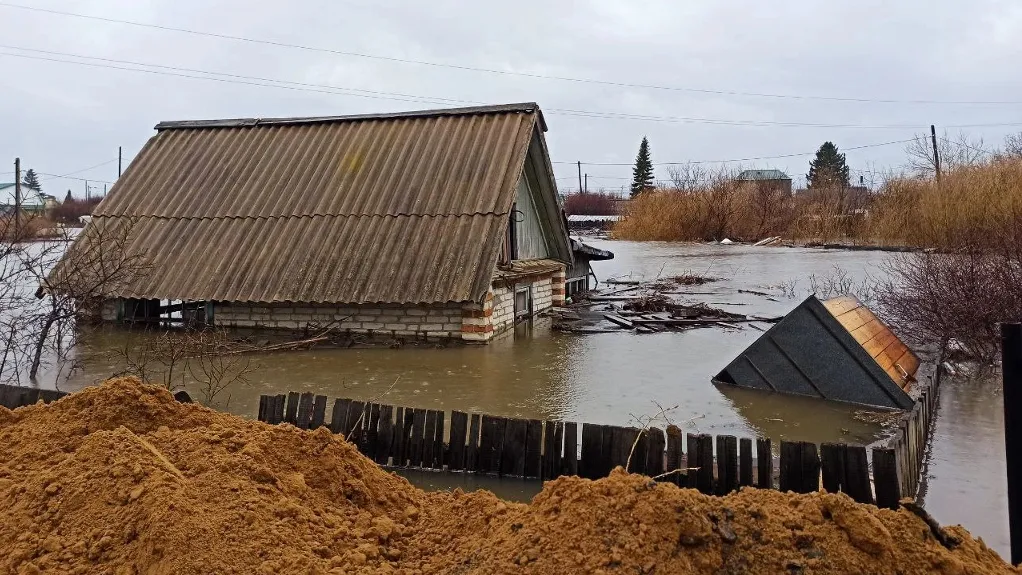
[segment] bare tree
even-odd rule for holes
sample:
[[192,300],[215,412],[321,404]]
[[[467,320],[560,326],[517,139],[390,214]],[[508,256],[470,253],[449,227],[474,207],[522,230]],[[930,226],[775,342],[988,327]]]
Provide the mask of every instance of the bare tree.
[[68,249],[68,238],[35,242],[23,241],[10,248],[4,259],[6,293],[0,295],[3,322],[4,356],[17,369],[8,369],[5,375],[10,379],[20,380],[23,376],[36,380],[47,355],[60,367],[57,373],[67,375],[76,368],[74,349],[77,342],[76,320],[98,316],[102,304],[109,294],[149,271],[145,254],[128,252],[135,221],[111,223],[95,220],[76,239],[73,248]]
[[[960,132],[952,138],[945,129],[943,136],[937,137],[937,148],[941,169],[947,171],[953,170],[957,168],[976,165],[982,161],[991,152],[986,147],[982,138],[973,138],[964,132]],[[931,137],[927,135],[918,135],[906,145],[905,151],[908,156],[908,168],[918,176],[923,177],[929,177],[935,174],[937,164],[934,154]]]
[[1005,137],[1004,147],[1000,155],[1003,157],[1010,159],[1022,159],[1022,132],[1011,134]]
[[694,191],[703,187],[709,182],[709,173],[701,164],[689,163],[684,164],[668,166],[668,182],[672,189],[679,191]]

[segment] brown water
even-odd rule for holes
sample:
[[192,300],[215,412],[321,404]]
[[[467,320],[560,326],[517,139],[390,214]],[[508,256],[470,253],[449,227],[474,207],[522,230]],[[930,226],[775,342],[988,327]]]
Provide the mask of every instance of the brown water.
[[1000,374],[993,373],[977,377],[949,377],[942,382],[939,407],[926,462],[924,481],[919,494],[926,509],[942,524],[962,524],[1005,558],[1011,556],[1007,517],[1007,497],[1002,386]]
[[[815,441],[870,443],[882,433],[880,426],[855,419],[855,406],[713,386],[709,379],[761,334],[752,328],[729,330],[718,328],[640,335],[628,332],[584,335],[551,331],[548,321],[540,320],[486,346],[421,347],[358,349],[322,349],[251,356],[248,383],[232,386],[228,411],[251,417],[257,413],[259,395],[298,391],[365,400],[374,399],[397,405],[468,411],[515,417],[633,425],[667,407],[666,418],[688,431]],[[593,264],[599,278],[624,275],[650,278],[690,272],[721,277],[723,281],[690,288],[686,300],[708,302],[733,312],[783,315],[801,300],[783,297],[776,285],[796,279],[805,288],[809,274],[829,274],[836,264],[857,278],[876,271],[885,254],[807,249],[592,241],[595,246],[615,251],[615,260]],[[88,341],[86,368],[68,384],[71,389],[98,381],[124,369],[124,359],[116,353],[140,334],[108,329]],[[738,288],[774,293],[774,298],[738,293]],[[194,383],[186,372],[184,384],[195,395]]]

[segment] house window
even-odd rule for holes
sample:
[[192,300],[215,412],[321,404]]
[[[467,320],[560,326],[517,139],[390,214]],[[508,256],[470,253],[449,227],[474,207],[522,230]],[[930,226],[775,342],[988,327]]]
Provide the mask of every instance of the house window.
[[532,292],[531,285],[520,286],[515,288],[514,312],[516,320],[531,317],[532,313]]

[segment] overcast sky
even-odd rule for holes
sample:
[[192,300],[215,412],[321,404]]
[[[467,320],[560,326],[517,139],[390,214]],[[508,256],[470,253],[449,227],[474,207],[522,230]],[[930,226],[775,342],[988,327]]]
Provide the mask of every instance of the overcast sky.
[[[644,134],[650,139],[654,162],[706,161],[806,153],[830,139],[842,149],[908,139],[928,126],[982,125],[965,131],[998,145],[1006,133],[1022,131],[1022,3],[1017,0],[788,1],[726,0],[696,2],[546,1],[493,2],[332,0],[255,1],[248,0],[10,0],[23,6],[319,48],[310,50],[196,35],[0,5],[0,160],[0,181],[11,180],[14,157],[39,172],[110,182],[117,177],[117,146],[123,146],[126,164],[163,120],[344,114],[419,109],[482,103],[538,102],[547,115],[549,149],[563,192],[578,187],[576,161],[630,163]],[[903,143],[847,151],[852,169],[895,168],[905,163]],[[111,60],[232,74],[231,82],[111,69],[141,67]],[[589,165],[590,189],[618,189],[628,183],[630,167]],[[811,155],[743,162],[745,167],[782,169],[797,177],[804,176]],[[84,194],[84,181],[43,177],[44,192]],[[688,89],[781,95],[873,100],[862,102],[708,93]],[[261,86],[252,77],[285,81],[294,89]],[[375,92],[359,98],[329,87]],[[769,123],[827,124],[845,127],[781,126]],[[605,83],[564,81],[551,76],[597,80]],[[606,114],[640,115],[653,119],[613,118]],[[605,117],[582,117],[573,111],[595,112]],[[104,66],[87,66],[50,60],[72,60]],[[657,166],[657,178],[667,177],[667,167]],[[442,66],[394,61],[387,58],[434,63]],[[1015,102],[1009,105],[947,102]],[[81,60],[60,53],[108,60]],[[200,75],[161,68],[162,73]],[[503,74],[461,68],[514,72]]]

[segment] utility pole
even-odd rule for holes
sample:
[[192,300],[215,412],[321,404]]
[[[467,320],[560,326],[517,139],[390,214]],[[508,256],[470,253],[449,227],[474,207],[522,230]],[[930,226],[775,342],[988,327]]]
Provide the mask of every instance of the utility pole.
[[122,148],[120,145],[118,148],[118,178],[120,178],[122,173]]
[[1007,482],[1007,503],[1011,564],[1016,565],[1022,562],[1022,452],[1022,419],[1020,415],[1022,411],[1022,324],[1014,323],[1001,324],[1003,394]]
[[936,135],[935,126],[931,124],[931,140],[934,156],[934,164],[935,168],[936,180],[939,184],[941,177],[941,168]]
[[578,161],[578,167],[579,185],[579,189],[580,193],[582,192],[583,188],[582,173],[581,168],[581,163],[582,162]]
[[14,236],[16,242],[20,236],[21,226],[21,206],[22,202],[21,195],[21,179],[20,158],[16,158],[14,163],[15,169],[14,175],[15,177],[15,225]]
[[85,190],[86,200],[90,200],[90,188],[87,180],[84,181],[85,185]]
[[588,192],[588,175],[586,172],[584,179],[584,190],[587,194]]

